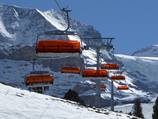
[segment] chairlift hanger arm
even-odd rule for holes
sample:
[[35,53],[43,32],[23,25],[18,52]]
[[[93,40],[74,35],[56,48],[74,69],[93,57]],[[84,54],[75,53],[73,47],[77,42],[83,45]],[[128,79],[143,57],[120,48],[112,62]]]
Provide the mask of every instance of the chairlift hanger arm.
[[67,22],[67,28],[63,31],[68,31],[70,28],[70,21],[69,12],[73,11],[65,8],[63,8],[62,11],[66,14]]
[[52,35],[78,35],[78,34],[72,31],[65,31],[55,30],[53,31],[48,31],[42,32],[38,34],[37,33],[37,38],[38,38],[43,35],[49,35],[47,36]]
[[66,14],[67,22],[67,28],[63,31],[68,31],[70,28],[70,21],[69,12],[73,11],[66,8],[62,8],[57,0],[54,0],[55,4],[57,5],[58,9]]
[[112,40],[116,38],[110,37],[91,37],[93,38],[87,37],[82,37],[81,35],[81,39],[85,39],[88,40],[88,43],[90,39],[92,39],[97,40],[95,39],[100,40],[105,40],[103,39],[107,40],[106,43],[106,45],[111,45],[112,44]]
[[43,35],[78,35],[76,33],[72,31],[68,31],[70,28],[70,23],[69,12],[70,12],[72,11],[66,8],[61,9],[63,8],[61,7],[58,0],[54,0],[55,3],[59,9],[61,11],[65,13],[67,18],[67,28],[64,30],[63,31],[61,30],[48,31],[40,33],[37,34],[37,39],[36,44],[37,42],[39,37]]
[[[88,38],[84,37],[86,38],[82,37],[81,38],[81,39],[85,39],[87,40],[94,39],[96,39],[100,40],[98,39],[102,40],[106,40],[106,41],[105,45],[103,42],[104,45],[101,45],[101,47],[107,47],[108,49],[112,49],[113,48],[112,41],[112,40],[116,38],[110,37],[98,37]],[[95,48],[95,44],[91,45],[88,45],[92,47],[94,46]],[[88,41],[88,42],[89,42],[90,41]],[[102,44],[102,43],[101,42],[101,44]]]

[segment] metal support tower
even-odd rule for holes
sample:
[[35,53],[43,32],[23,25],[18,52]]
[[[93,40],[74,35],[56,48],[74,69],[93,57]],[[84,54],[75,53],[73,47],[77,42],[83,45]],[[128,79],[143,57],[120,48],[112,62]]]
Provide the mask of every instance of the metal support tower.
[[33,71],[35,71],[35,61],[37,60],[33,59],[32,66]]
[[[100,100],[101,95],[100,86],[100,79],[96,79],[96,104],[99,108],[101,104],[101,98]],[[98,47],[96,48],[97,58],[97,70],[101,69],[100,68],[100,48]]]
[[62,11],[66,14],[67,22],[67,28],[63,31],[68,31],[70,27],[70,23],[69,12],[70,12],[72,11],[65,8],[63,8]]
[[[96,79],[96,97],[100,97],[101,92],[100,91],[100,79]],[[97,58],[97,70],[101,69],[100,68],[100,57],[99,59],[100,55],[100,48],[96,48]]]
[[[81,39],[85,39],[89,45],[87,46],[95,48],[97,55],[97,70],[101,69],[100,68],[100,50],[102,49],[106,49],[108,51],[112,50],[111,49],[113,50],[114,48],[112,44],[112,40],[115,39],[111,37],[105,38],[106,37],[102,38],[91,38],[81,37]],[[100,83],[100,79],[96,79],[96,103],[99,107],[101,103],[101,99],[100,96],[101,98]],[[91,39],[96,39],[94,40],[99,39],[106,40],[106,42],[104,42],[97,44],[99,43],[93,44],[92,45],[90,40],[93,40]],[[112,91],[111,92],[111,96],[112,102],[111,100],[111,105],[113,105],[113,101],[114,103],[113,98],[113,81],[110,83],[112,83],[111,86]],[[113,108],[111,109],[114,110]],[[112,107],[114,106],[110,106]]]
[[114,83],[112,79],[111,82],[111,111],[114,111],[114,84],[112,83]]

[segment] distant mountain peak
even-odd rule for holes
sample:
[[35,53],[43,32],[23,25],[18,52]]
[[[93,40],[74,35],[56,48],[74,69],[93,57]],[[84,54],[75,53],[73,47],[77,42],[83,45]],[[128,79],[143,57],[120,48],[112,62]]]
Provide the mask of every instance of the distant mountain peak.
[[133,53],[132,55],[135,56],[150,57],[158,57],[158,45],[156,44],[157,45],[148,46],[150,47],[143,48]]

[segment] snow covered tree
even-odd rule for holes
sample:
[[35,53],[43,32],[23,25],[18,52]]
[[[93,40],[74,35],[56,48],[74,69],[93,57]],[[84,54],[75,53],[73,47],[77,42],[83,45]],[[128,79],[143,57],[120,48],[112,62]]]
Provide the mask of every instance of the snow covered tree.
[[135,103],[133,109],[133,115],[141,118],[145,118],[144,117],[142,113],[141,101],[140,98],[137,98],[135,101]]
[[155,105],[153,107],[153,111],[152,118],[154,119],[158,119],[158,96],[155,102]]

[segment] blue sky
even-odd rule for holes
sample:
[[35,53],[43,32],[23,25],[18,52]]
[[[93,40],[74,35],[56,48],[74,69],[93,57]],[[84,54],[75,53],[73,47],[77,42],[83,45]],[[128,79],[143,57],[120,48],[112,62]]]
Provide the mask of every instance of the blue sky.
[[[118,53],[130,54],[139,49],[154,44],[158,44],[158,9],[157,4],[158,6],[158,0],[60,0],[61,5],[64,6],[69,6],[69,8],[73,10],[71,14],[71,17],[84,23],[92,25],[106,37],[111,37],[111,36],[116,38],[114,42],[114,44]],[[0,0],[1,5],[2,4],[12,4],[20,6],[25,7],[37,8],[41,10],[56,9],[57,9],[56,5],[54,4],[53,0]]]

